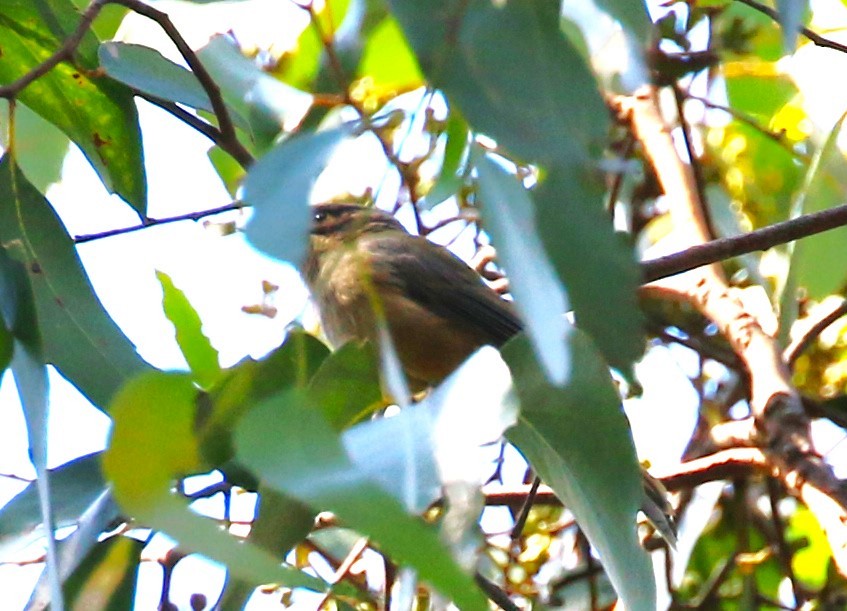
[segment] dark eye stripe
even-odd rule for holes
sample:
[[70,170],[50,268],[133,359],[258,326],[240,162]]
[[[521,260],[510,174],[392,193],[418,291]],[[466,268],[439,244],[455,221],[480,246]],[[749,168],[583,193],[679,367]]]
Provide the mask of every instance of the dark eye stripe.
[[347,204],[325,204],[314,209],[312,220],[312,233],[316,235],[326,235],[345,230],[349,223],[357,218],[357,213],[362,212],[360,207]]

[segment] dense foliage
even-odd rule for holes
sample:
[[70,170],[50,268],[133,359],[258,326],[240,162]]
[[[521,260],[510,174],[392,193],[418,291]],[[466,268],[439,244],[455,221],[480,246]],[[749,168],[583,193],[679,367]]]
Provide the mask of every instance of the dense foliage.
[[[649,5],[621,0],[558,3],[553,0],[308,0],[293,5],[305,25],[297,40],[257,49],[224,32],[193,49],[167,15],[167,3],[118,0],[8,0],[0,3],[0,95],[6,102],[0,177],[0,371],[9,369],[16,383],[37,478],[0,510],[0,550],[8,564],[36,536],[46,568],[31,598],[32,608],[130,608],[136,598],[138,565],[149,559],[157,531],[173,539],[162,556],[161,608],[205,608],[220,593],[222,608],[242,608],[258,586],[285,605],[336,608],[439,607],[604,609],[619,601],[629,609],[843,608],[847,601],[847,493],[817,434],[844,437],[847,256],[846,161],[838,145],[841,108],[822,110],[811,92],[827,97],[847,48],[816,32],[816,16],[839,15],[835,1],[780,0],[774,7],[749,0],[695,0]],[[412,231],[464,247],[481,273],[513,298],[527,329],[500,350],[483,349],[425,397],[398,393],[400,372],[372,346],[349,344],[331,352],[310,324],[293,323],[272,352],[224,367],[194,306],[167,273],[157,275],[187,371],[162,371],[144,361],[101,304],[76,251],[79,244],[133,232],[143,241],[155,225],[219,218],[220,242],[245,239],[269,256],[299,266],[307,249],[310,211],[318,195],[395,210]],[[136,105],[153,103],[209,139],[208,159],[233,203],[166,217],[148,217],[147,130]],[[82,236],[70,236],[49,198],[69,146],[78,146],[118,205],[135,211],[138,223]],[[53,367],[113,423],[107,448],[48,470],[47,422],[63,405],[48,401],[47,366]],[[649,432],[635,442],[684,446],[681,461],[652,471],[670,493],[682,527],[675,549],[639,514],[645,490],[630,420]],[[190,553],[225,565],[229,576],[223,592],[201,572],[181,575],[197,593],[188,601],[172,598],[172,575]],[[353,163],[382,168],[382,178],[353,193],[339,180],[339,152],[352,144],[378,153]],[[114,38],[121,20],[141,15],[160,28],[175,49],[173,62],[160,50]],[[662,387],[671,375],[649,373],[651,353],[679,359],[691,400]],[[691,414],[692,427],[667,428],[651,400]],[[231,508],[249,498],[257,503],[246,520],[235,520]],[[796,66],[831,65],[814,83]],[[274,316],[274,305],[246,306],[244,316]]]

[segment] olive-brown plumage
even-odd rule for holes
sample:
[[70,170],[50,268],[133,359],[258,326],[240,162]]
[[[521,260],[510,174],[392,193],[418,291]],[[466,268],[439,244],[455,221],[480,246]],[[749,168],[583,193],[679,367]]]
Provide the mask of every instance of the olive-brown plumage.
[[353,204],[325,204],[315,207],[305,277],[318,309],[325,334],[335,347],[354,339],[376,341],[377,311],[384,317],[405,373],[413,387],[419,388],[437,383],[458,367],[473,351],[485,344],[499,346],[519,331],[521,325],[510,304],[485,284],[478,274],[448,250],[421,237],[409,234],[397,220],[386,212]]

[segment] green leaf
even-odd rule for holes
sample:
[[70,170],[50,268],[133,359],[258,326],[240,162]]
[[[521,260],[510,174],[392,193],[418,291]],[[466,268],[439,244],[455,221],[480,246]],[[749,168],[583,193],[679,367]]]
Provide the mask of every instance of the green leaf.
[[493,3],[486,0],[444,0],[422,3],[411,0],[392,0],[391,5],[432,85],[446,93],[451,107],[457,107],[473,129],[492,137],[503,150],[523,161],[542,165],[542,182],[535,196],[539,234],[559,276],[563,280],[580,326],[592,335],[611,365],[626,370],[644,351],[642,321],[635,294],[641,278],[631,246],[616,236],[602,202],[604,187],[598,179],[601,154],[609,128],[608,112],[589,67],[559,29],[559,3],[553,0],[529,0],[522,2]]
[[246,118],[251,128],[253,138],[260,150],[271,144],[280,132],[293,130],[300,122],[312,103],[312,96],[283,83],[264,72],[255,62],[245,57],[235,43],[228,36],[218,35],[212,38],[207,45],[197,51],[197,55],[221,90],[225,100],[239,115]]
[[[754,68],[736,64],[727,64],[727,68],[738,65],[737,75],[733,69],[726,77],[727,98],[734,110],[758,117],[770,121],[777,111],[798,94],[797,86],[790,77],[784,74],[774,73],[771,63],[764,62],[753,64]],[[760,73],[755,73],[758,66]]]
[[301,329],[294,328],[289,330],[281,346],[260,360],[247,360],[228,370],[219,385],[209,393],[209,408],[198,427],[197,434],[200,440],[202,452],[207,461],[216,466],[223,464],[232,458],[231,433],[240,418],[256,404],[282,390],[291,387],[305,388],[309,381],[329,354],[329,349],[319,340]]
[[540,477],[551,487],[573,513],[591,543],[598,551],[604,566],[627,609],[634,611],[652,611],[656,604],[656,595],[650,558],[640,546],[636,534],[636,516],[642,501],[641,474],[627,420],[621,408],[617,392],[607,367],[589,339],[576,328],[567,335],[572,362],[571,375],[565,387],[556,387],[547,382],[539,369],[528,341],[520,336],[506,344],[501,353],[509,366],[521,405],[521,412],[517,426],[507,432],[507,437],[524,455]]
[[323,50],[323,45],[314,30],[314,26],[308,26],[300,34],[292,50],[286,52],[279,60],[272,73],[277,78],[281,81],[296,88],[307,91],[311,90],[320,69]]
[[212,165],[217,173],[230,196],[234,199],[237,197],[238,191],[246,173],[243,167],[230,155],[217,145],[215,145],[208,150],[208,157]]
[[569,375],[570,359],[566,347],[566,333],[570,327],[564,316],[569,309],[566,294],[537,236],[534,207],[531,197],[515,175],[479,149],[476,162],[479,190],[483,205],[485,225],[498,249],[498,259],[509,273],[510,288],[536,353],[545,370],[548,379],[560,386],[565,384]]
[[358,79],[367,79],[367,87],[370,95],[382,100],[416,89],[425,83],[415,56],[411,50],[400,26],[391,15],[387,15],[370,32],[365,43],[362,59],[357,70]]
[[816,517],[807,507],[801,506],[794,510],[789,519],[786,534],[787,541],[796,545],[803,544],[793,555],[791,564],[795,577],[803,582],[805,586],[815,591],[823,588],[827,580],[828,569],[832,561],[832,553],[829,542]]
[[[69,138],[53,125],[31,110],[25,104],[17,103],[14,112],[14,132],[15,136],[14,149],[16,161],[26,177],[42,193],[46,193],[49,186],[60,179],[62,167],[70,144]],[[0,143],[5,148],[9,148],[8,136],[9,132],[7,105],[0,108]]]
[[[79,517],[105,489],[105,483],[101,474],[99,461],[100,453],[98,452],[77,458],[50,471],[51,492],[55,523],[60,528],[76,524]],[[0,555],[5,555],[8,551],[21,548],[44,534],[38,528],[42,523],[36,487],[33,482],[29,484],[0,510]]]
[[[165,58],[159,51],[142,45],[112,41],[102,43],[98,55],[102,68],[113,78],[137,90],[158,98],[213,113],[213,108],[205,91],[191,71]],[[242,127],[246,127],[246,121],[235,113],[233,120],[239,120]]]
[[202,322],[199,316],[183,292],[174,285],[170,277],[163,272],[157,270],[156,275],[163,289],[163,308],[166,316],[174,326],[176,333],[176,339],[193,375],[194,379],[201,388],[208,389],[220,378],[221,374],[217,351],[202,331]]
[[97,609],[105,611],[117,611],[133,608],[136,587],[136,583],[141,551],[145,547],[145,542],[122,536],[114,536],[98,544],[87,556],[84,561],[65,583],[65,595],[69,607],[76,609]]
[[621,23],[621,24],[634,39],[640,42],[648,40],[652,24],[644,1],[597,0],[596,5],[603,11]]
[[[294,545],[306,538],[313,528],[315,519],[315,511],[295,499],[280,494],[260,485],[257,513],[246,539],[251,544],[267,551],[275,556],[283,558]],[[229,579],[220,602],[220,609],[243,609],[255,589],[255,584],[238,579]]]
[[[816,300],[844,288],[847,283],[847,249],[843,248],[847,240],[847,228],[842,227],[800,240],[794,244],[789,274],[796,286],[804,287],[809,298]],[[847,161],[837,144],[847,113],[835,125],[824,144],[816,154],[807,172],[804,183],[795,196],[792,216],[821,211],[843,203],[847,190]],[[795,295],[786,295],[786,298],[793,299]]]
[[151,368],[137,355],[134,347],[106,313],[96,296],[83,268],[70,237],[48,202],[25,178],[7,155],[0,162],[0,243],[7,245],[13,255],[25,264],[34,290],[38,317],[47,362],[53,365],[96,406],[103,410],[120,386],[134,374]]
[[[802,180],[806,169],[790,151],[755,128],[736,120],[723,128],[724,138],[712,150],[718,163],[726,178],[725,182],[734,199],[740,202],[743,214],[750,222],[753,228],[759,228],[788,219],[792,200]],[[736,156],[728,152],[728,148],[738,152]]]
[[[83,38],[74,56],[76,63],[63,62],[19,92],[18,99],[60,129],[79,146],[109,191],[117,193],[143,216],[146,210],[146,183],[137,113],[130,90],[106,78],[95,76],[98,67],[96,38],[90,31]],[[0,61],[0,83],[7,85],[27,73],[49,57],[71,33],[79,21],[79,12],[70,0],[10,0],[0,4],[0,40],[4,41]]]
[[441,166],[438,177],[434,184],[425,197],[423,205],[429,208],[433,207],[456,194],[461,187],[464,180],[460,173],[461,167],[468,147],[469,137],[468,125],[457,109],[452,109],[449,115],[445,134],[446,142]]
[[61,585],[59,575],[56,542],[54,537],[55,527],[47,466],[49,401],[48,396],[48,379],[35,312],[34,298],[26,270],[21,263],[10,258],[4,249],[0,247],[0,311],[14,338],[11,365],[26,425],[29,454],[37,476],[35,484],[38,495],[41,519],[46,531],[46,570],[49,580],[52,598],[61,610]]
[[[312,401],[304,391],[289,390],[276,395],[250,412],[237,427],[235,438],[238,459],[260,476],[262,480],[277,491],[294,496],[316,509],[333,511],[343,522],[379,544],[380,548],[398,564],[415,568],[420,576],[463,609],[488,609],[487,604],[471,578],[457,566],[433,529],[416,517],[408,515],[399,501],[384,491],[378,484],[351,461],[338,435],[315,408]],[[395,440],[395,445],[405,444],[405,440]]]
[[[310,91],[317,89],[315,83],[321,73],[324,44],[320,35],[333,39],[340,28],[347,18],[351,0],[329,0],[313,7],[320,29],[320,33],[312,21],[300,34],[295,45],[280,58],[273,70],[272,74],[281,81],[299,89]],[[352,45],[358,45],[358,36],[348,29],[343,40],[334,39],[335,52],[343,58],[345,43],[348,39]],[[334,81],[332,86],[338,86]]]
[[4,324],[0,324],[0,378],[11,362],[14,346],[14,339],[11,333]]
[[138,377],[127,384],[114,399],[110,410],[114,423],[109,446],[103,456],[103,471],[112,488],[116,500],[128,514],[147,526],[165,533],[178,541],[183,548],[198,552],[227,566],[233,575],[255,584],[274,582],[287,587],[303,587],[319,591],[327,591],[325,582],[295,569],[281,565],[273,555],[252,545],[246,545],[219,529],[215,522],[191,512],[186,499],[177,495],[172,488],[174,479],[207,470],[201,459],[195,432],[197,392],[188,376],[153,372]]
[[344,125],[330,129],[299,135],[282,141],[261,158],[250,168],[243,186],[243,200],[255,209],[246,229],[247,238],[255,247],[276,258],[298,265],[302,263],[305,256],[311,219],[309,207],[314,184],[327,165],[333,152],[351,134],[350,126]]
[[[92,25],[92,29],[100,40],[106,40],[114,37],[125,15],[129,12],[128,8],[113,3],[102,8]],[[83,10],[90,5],[90,0],[73,0],[74,5],[80,10]]]
[[341,430],[359,421],[377,407],[382,406],[383,396],[380,384],[379,360],[377,352],[371,343],[349,342],[327,357],[309,383],[311,393],[321,406],[324,416],[336,430]]
[[[110,491],[105,488],[79,518],[76,530],[70,535],[59,542],[59,570],[61,579],[65,581],[85,560],[91,550],[98,544],[101,534],[112,527],[119,514]],[[32,593],[27,608],[44,608],[50,601],[49,585],[43,573]]]

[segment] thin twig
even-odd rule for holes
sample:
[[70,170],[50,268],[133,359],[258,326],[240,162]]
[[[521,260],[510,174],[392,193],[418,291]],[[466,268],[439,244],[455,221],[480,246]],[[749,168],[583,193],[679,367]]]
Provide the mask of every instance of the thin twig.
[[222,96],[221,90],[205,67],[174,25],[167,14],[149,6],[140,0],[110,0],[110,3],[119,4],[157,23],[175,45],[183,58],[203,88],[209,100],[219,125],[220,139],[216,142],[228,152],[244,167],[250,166],[254,159],[238,139],[233,122]]
[[79,244],[109,237],[130,233],[158,225],[162,225],[187,220],[191,220],[195,221],[205,217],[234,210],[239,210],[245,207],[244,201],[235,201],[234,202],[211,209],[192,212],[171,217],[166,217],[157,219],[153,218],[149,218],[140,224],[122,228],[113,229],[91,234],[86,234],[75,236],[73,240],[75,244]]
[[529,491],[518,515],[511,533],[511,537],[512,541],[519,539],[521,535],[529,515],[529,513],[534,503],[535,496],[541,483],[540,477],[536,476],[533,481]]
[[[813,31],[806,27],[801,27],[799,30],[805,37],[818,46],[835,50],[847,53],[847,46],[828,39]],[[737,0],[737,1],[750,7],[768,16],[777,22],[781,23],[780,15],[777,11],[754,0]]]
[[766,481],[770,508],[771,520],[775,533],[775,545],[778,558],[784,572],[791,584],[793,595],[798,607],[802,606],[805,597],[800,588],[793,570],[792,561],[792,551],[785,537],[786,526],[779,511],[779,502],[781,495],[779,484],[775,478],[769,477]]
[[699,102],[707,108],[721,111],[729,115],[734,119],[747,125],[758,132],[763,136],[773,141],[781,146],[789,153],[795,157],[805,160],[809,159],[809,155],[798,150],[787,141],[783,131],[779,132],[774,132],[769,130],[754,118],[736,109],[712,101],[705,97],[698,96],[687,93],[687,99]]
[[[369,542],[365,536],[356,541],[345,558],[335,570],[333,575],[329,581],[330,585],[336,585],[346,578],[354,565],[364,551],[368,548]],[[321,609],[326,608],[331,596],[331,591],[322,599],[320,604],[315,607]]]
[[498,606],[505,611],[521,611],[519,607],[511,600],[506,592],[498,586],[477,572],[475,579],[480,588],[484,591],[487,597]]
[[705,182],[699,160],[694,148],[692,132],[689,125],[684,116],[684,105],[686,96],[677,83],[672,88],[677,111],[677,116],[688,158],[688,163],[691,170],[701,207],[701,211],[709,238],[713,239],[717,235],[712,221],[705,190]]
[[83,12],[79,23],[73,33],[65,39],[61,46],[48,58],[13,82],[0,87],[0,98],[12,99],[24,89],[33,82],[46,74],[56,66],[63,61],[70,60],[96,17],[105,5],[110,3],[110,0],[94,0]]
[[140,91],[135,90],[135,95],[159,107],[168,112],[217,144],[221,141],[221,133],[216,127],[171,101],[165,100]]
[[641,264],[644,283],[668,277],[706,265],[741,255],[766,249],[798,239],[847,225],[847,203],[826,210],[811,213],[737,236],[723,238],[692,246],[686,250],[646,261]]
[[[486,506],[511,506],[516,508],[524,504],[525,500],[528,498],[533,486],[529,484],[520,484],[515,486],[504,487],[500,485],[483,487],[483,491]],[[535,504],[552,505],[561,505],[561,501],[556,496],[552,489],[545,485],[541,485],[536,490],[534,494]]]
[[842,299],[837,305],[827,312],[816,321],[799,337],[794,340],[784,351],[783,357],[790,368],[796,360],[812,343],[824,330],[839,319],[847,314],[847,300]]
[[681,337],[670,333],[659,323],[648,321],[646,327],[649,332],[654,334],[666,343],[675,343],[690,349],[705,357],[718,362],[733,370],[742,370],[744,366],[736,354],[730,349],[716,344],[711,338],[688,335]]

